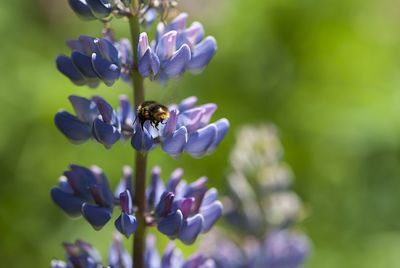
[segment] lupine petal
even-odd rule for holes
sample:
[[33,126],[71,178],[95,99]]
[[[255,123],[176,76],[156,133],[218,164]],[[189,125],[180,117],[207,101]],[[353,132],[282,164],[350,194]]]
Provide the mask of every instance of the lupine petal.
[[144,77],[155,75],[158,73],[160,66],[160,62],[156,54],[152,52],[151,48],[148,48],[145,52],[143,56],[139,58],[139,64],[138,69],[140,74]]
[[[94,53],[98,53],[98,50],[94,42],[96,38],[90,36],[82,35],[80,35],[77,41],[80,43],[80,47],[78,51],[88,56],[91,56],[93,52]],[[73,49],[71,46],[71,40],[66,43]],[[75,41],[73,40],[72,40],[73,43]]]
[[178,119],[178,125],[181,126],[185,126],[187,129],[189,134],[193,133],[195,131],[199,128],[201,127],[201,119],[205,111],[206,110],[200,107],[196,107],[191,109],[187,110],[181,114],[180,115]]
[[86,78],[88,78],[97,79],[97,75],[96,73],[93,69],[91,60],[91,56],[87,56],[79,52],[75,51],[71,53],[71,59],[73,63]]
[[204,69],[209,62],[217,51],[217,45],[216,41],[214,37],[209,36],[200,43],[193,48],[192,55],[191,59],[186,66],[187,69],[190,70],[195,73],[200,72]]
[[184,30],[186,26],[186,22],[188,15],[187,13],[180,13],[179,15],[175,17],[167,27],[167,31],[175,30],[178,31],[180,30]]
[[173,237],[177,235],[182,224],[183,218],[183,216],[180,210],[178,210],[173,213],[168,215],[168,216],[162,218],[159,222],[157,227],[160,232],[168,236]]
[[146,32],[142,32],[139,37],[138,46],[138,54],[139,60],[144,55],[146,51],[150,48],[147,34]]
[[52,188],[51,191],[51,196],[54,202],[66,213],[70,216],[72,217],[76,217],[80,215],[81,214],[81,210],[82,204],[86,201],[72,194],[64,192],[64,191],[59,188]]
[[210,188],[205,194],[201,204],[201,206],[206,206],[211,204],[218,199],[218,191],[214,188]]
[[88,6],[85,0],[68,0],[69,4],[71,8],[81,19],[86,20],[91,20],[96,19]]
[[73,83],[79,86],[87,84],[86,83],[85,79],[83,76],[80,72],[75,66],[70,58],[64,55],[61,55],[57,57],[56,62],[57,67],[59,71],[69,78]]
[[104,82],[107,86],[112,86],[117,79],[119,78],[120,74],[120,68],[116,65],[112,63],[111,63],[104,59],[99,55],[93,52],[92,57],[92,63],[93,67],[97,74]]
[[98,230],[102,228],[111,218],[112,217],[112,213],[110,209],[93,205],[86,203],[85,202],[82,206],[82,213],[85,219],[91,224],[94,229]]
[[88,140],[92,136],[91,129],[91,125],[87,123],[82,122],[76,117],[65,111],[60,111],[55,116],[55,124],[60,131],[70,140],[75,143],[82,143]]
[[175,109],[170,109],[170,116],[163,130],[163,136],[166,137],[173,135],[176,129],[176,126],[178,118],[178,111]]
[[117,63],[119,62],[118,51],[114,45],[111,42],[104,38],[100,38],[102,39],[96,39],[94,40],[94,44],[97,46],[98,50],[103,58],[109,61],[118,65]]
[[204,35],[204,29],[201,23],[197,22],[193,22],[191,26],[184,31],[183,33],[185,37],[186,41],[191,48],[192,48],[202,40]]
[[143,151],[149,151],[152,147],[154,143],[153,142],[153,138],[150,134],[146,127],[146,126],[142,129],[137,123],[135,132],[132,136],[131,141],[132,148],[133,147],[138,151],[142,152]]
[[178,206],[181,211],[184,218],[186,218],[190,215],[192,208],[193,205],[195,200],[193,199],[195,198],[186,198],[182,200],[181,199]]
[[214,123],[215,124],[217,128],[217,132],[212,143],[207,150],[207,153],[212,153],[221,142],[227,133],[228,130],[230,125],[228,120],[224,118],[223,118]]
[[183,126],[177,130],[173,135],[165,139],[162,143],[162,149],[169,154],[174,157],[179,156],[182,152],[184,148],[186,143],[187,143],[188,135],[186,127]]
[[174,53],[176,49],[176,42],[177,32],[175,31],[170,31],[162,36],[158,43],[156,50],[156,53],[159,58],[162,63],[170,58],[171,58]]
[[108,124],[109,124],[112,122],[113,116],[114,111],[110,104],[107,102],[102,98],[98,96],[94,97],[93,96],[93,101],[95,102],[99,112],[100,113],[102,117],[102,121],[103,121]]
[[129,190],[126,190],[121,193],[119,198],[120,202],[121,209],[124,213],[131,214],[133,213],[132,200],[131,195]]
[[178,109],[180,112],[181,113],[185,112],[186,110],[194,108],[194,107],[197,102],[197,97],[193,96],[191,96],[181,101],[179,105]]
[[207,104],[201,105],[200,107],[204,109],[204,112],[202,116],[200,121],[199,128],[206,126],[210,121],[212,116],[216,110],[217,109],[217,105],[213,103],[209,103]]
[[205,207],[201,207],[200,209],[200,213],[203,217],[204,218],[204,222],[202,228],[202,232],[208,232],[215,223],[221,216],[222,215],[223,207],[222,203],[219,201],[215,201],[215,202]]
[[89,7],[94,15],[95,16],[100,19],[104,18],[110,15],[110,14],[112,10],[112,4],[107,0],[86,0]]
[[77,116],[81,121],[89,123],[93,122],[94,118],[98,115],[98,111],[96,106],[94,102],[85,98],[73,95],[72,95],[68,97],[68,98],[74,109]]
[[138,226],[138,223],[136,218],[135,217],[135,216],[127,214],[123,212],[122,212],[115,222],[115,226],[118,230],[121,233],[128,237],[133,233],[135,232]]
[[121,136],[118,130],[113,126],[105,123],[99,119],[98,118],[94,121],[93,126],[93,128],[96,140],[103,144],[107,149],[109,148],[119,140]]
[[181,182],[184,172],[183,169],[179,168],[176,168],[172,173],[169,179],[166,189],[166,191],[175,192],[176,190],[177,185]]
[[184,223],[179,233],[179,238],[184,244],[189,245],[194,243],[197,237],[201,231],[204,220],[202,216],[200,214],[196,214],[196,215],[192,217],[187,219]]
[[196,131],[196,132],[189,136],[189,138],[185,148],[186,151],[193,156],[198,157],[199,157],[205,154],[208,148],[213,141],[217,131],[217,128],[215,124],[211,124],[203,128]]
[[170,77],[178,77],[185,69],[186,64],[190,61],[191,57],[191,53],[190,49],[188,45],[185,44],[180,47],[164,65],[163,68],[164,68],[164,72]]
[[161,195],[160,200],[155,209],[155,215],[158,217],[164,217],[168,215],[171,211],[173,203],[175,196],[172,192],[165,192]]

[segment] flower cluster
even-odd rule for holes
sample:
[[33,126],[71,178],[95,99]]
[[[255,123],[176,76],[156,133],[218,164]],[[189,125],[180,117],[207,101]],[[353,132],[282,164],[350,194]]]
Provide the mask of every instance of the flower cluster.
[[222,119],[210,124],[211,118],[217,107],[216,105],[212,103],[196,106],[197,98],[191,97],[184,100],[178,105],[172,105],[169,107],[170,113],[170,117],[165,125],[161,125],[159,130],[156,129],[148,122],[142,127],[136,118],[136,114],[125,96],[121,96],[120,101],[120,108],[116,111],[105,100],[98,96],[88,99],[76,96],[70,96],[69,99],[75,111],[75,116],[66,111],[61,111],[56,114],[55,119],[55,124],[62,133],[74,143],[81,143],[93,138],[107,148],[109,148],[120,139],[131,139],[132,146],[138,151],[145,152],[154,148],[157,144],[161,144],[162,150],[174,157],[179,156],[183,151],[195,157],[200,157],[213,152],[225,136],[229,127],[229,123],[227,119]]
[[71,165],[69,170],[65,171],[63,176],[60,177],[58,187],[54,187],[51,191],[51,196],[54,202],[67,214],[72,217],[76,217],[81,215],[92,225],[94,229],[99,230],[112,218],[112,214],[115,202],[121,206],[121,215],[115,223],[118,230],[125,234],[131,234],[136,230],[137,226],[136,218],[133,215],[132,203],[129,190],[122,192],[115,200],[109,186],[107,178],[99,167],[94,166],[89,169],[81,166]]
[[202,177],[189,184],[182,180],[184,170],[180,169],[175,170],[171,175],[165,186],[163,182],[160,178],[160,167],[153,168],[151,185],[147,188],[148,207],[154,209],[154,220],[157,224],[158,230],[173,239],[177,238],[186,244],[192,244],[200,233],[208,232],[222,214],[222,203],[217,200],[218,196],[218,191],[214,188],[208,189],[206,185],[207,181],[207,177]]
[[119,57],[119,53],[115,46],[108,40],[104,38],[95,38],[87,36],[81,36],[75,40],[70,40],[66,43],[72,51],[70,57],[63,55],[57,57],[56,62],[58,70],[70,79],[75,85],[87,85],[93,88],[97,87],[102,80],[107,86],[112,86],[116,80],[121,76],[121,65]]
[[[204,30],[202,25],[198,22],[193,22],[191,26],[186,28],[187,13],[182,13],[173,20],[170,24],[166,26],[161,22],[157,27],[157,35],[155,40],[150,43],[146,32],[141,33],[137,47],[138,49],[138,72],[144,77],[156,78],[162,82],[164,82],[170,78],[177,78],[186,70],[196,73],[201,72],[208,64],[216,52],[217,46],[215,38],[210,36],[203,39],[204,35]],[[76,40],[70,40],[66,43],[72,51],[70,57],[63,55],[59,55],[56,60],[58,70],[66,76],[75,84],[80,86],[87,85],[92,88],[96,88],[102,80],[108,86],[112,86],[121,76],[125,81],[130,82],[130,71],[134,63],[132,59],[132,47],[128,39],[122,39],[117,42],[106,33],[104,38],[97,38],[86,36],[81,36]]]
[[213,257],[216,263],[216,267],[222,268],[261,267],[288,268],[296,268],[301,266],[307,258],[310,245],[307,236],[299,231],[295,231],[292,227],[300,218],[302,210],[301,201],[295,193],[289,189],[294,177],[288,166],[282,160],[283,151],[274,126],[269,125],[257,127],[244,127],[237,136],[237,142],[231,154],[231,162],[232,170],[227,179],[230,193],[225,199],[226,214],[225,218],[235,230],[236,237],[226,238],[224,234],[220,232],[214,233],[203,245],[204,251]]
[[[151,183],[147,189],[147,197],[146,218],[148,226],[157,225],[159,231],[172,239],[176,238],[187,244],[192,244],[200,233],[208,232],[222,214],[222,203],[217,200],[219,194],[215,188],[207,189],[207,177],[202,177],[190,184],[183,180],[183,169],[178,169],[173,172],[165,185],[160,176],[160,167],[155,167],[152,172]],[[51,196],[54,202],[66,213],[70,216],[75,217],[82,215],[96,230],[100,229],[111,219],[114,206],[118,205],[121,209],[121,215],[115,220],[115,225],[118,231],[128,237],[137,230],[137,221],[134,215],[135,209],[131,195],[131,181],[133,176],[132,171],[128,166],[123,168],[123,178],[113,194],[109,186],[107,178],[99,167],[94,166],[90,169],[72,164],[59,180],[59,185],[51,190]]]
[[[196,254],[186,260],[184,260],[182,253],[171,241],[168,245],[161,257],[156,246],[156,241],[154,236],[148,236],[145,257],[145,267],[152,268],[187,268],[191,267],[214,268],[215,266],[214,260],[205,257],[204,255]],[[63,243],[67,261],[56,260],[52,260],[51,265],[52,268],[80,268],[84,267],[93,268],[105,267],[103,263],[100,255],[96,249],[88,243],[78,239],[75,243]],[[108,254],[108,267],[117,268],[128,268],[132,267],[132,258],[124,248],[122,243],[121,236],[115,233],[113,241]]]

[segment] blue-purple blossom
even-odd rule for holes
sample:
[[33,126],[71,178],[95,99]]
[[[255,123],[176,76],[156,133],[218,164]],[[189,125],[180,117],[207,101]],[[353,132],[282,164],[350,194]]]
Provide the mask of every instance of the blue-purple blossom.
[[111,86],[120,77],[121,71],[121,64],[119,58],[119,52],[111,42],[104,38],[97,38],[86,36],[81,36],[76,40],[70,40],[66,43],[72,51],[70,57],[63,55],[59,55],[56,60],[58,70],[70,79],[75,84],[79,86],[86,85],[92,88],[97,87],[102,80],[107,86]]
[[90,169],[81,166],[71,165],[69,170],[65,171],[63,176],[60,177],[59,182],[59,186],[51,189],[51,196],[54,202],[66,213],[70,216],[75,217],[81,215],[96,229],[101,229],[111,218],[114,204],[113,203],[113,195],[109,187],[107,178],[99,167],[94,166]]
[[103,99],[100,97],[96,96],[89,100],[85,98],[72,95],[69,98],[77,116],[75,116],[66,111],[62,110],[55,115],[55,123],[57,127],[68,139],[77,144],[82,143],[91,138],[93,138],[106,147],[109,148],[121,138],[121,130],[120,121],[116,111]]
[[196,106],[197,97],[190,97],[185,99],[178,105],[172,105],[169,107],[170,113],[170,117],[166,123],[157,130],[147,121],[142,128],[136,117],[136,113],[125,96],[120,96],[120,107],[117,112],[103,99],[97,96],[90,99],[70,95],[69,99],[76,113],[76,117],[63,109],[55,115],[55,123],[58,129],[69,139],[75,143],[82,143],[92,138],[109,148],[120,139],[131,139],[131,144],[137,151],[146,152],[154,148],[160,144],[163,151],[174,157],[179,157],[184,151],[194,157],[200,157],[212,153],[223,139],[229,128],[229,121],[224,118],[210,124],[211,117],[217,108],[216,104],[212,103]]
[[136,218],[133,214],[134,210],[133,209],[133,204],[130,192],[130,190],[126,190],[122,192],[121,192],[119,196],[119,200],[121,209],[121,214],[117,219],[115,222],[115,225],[118,231],[128,237],[135,232],[138,226],[138,223]]
[[222,203],[217,200],[218,194],[215,188],[208,189],[206,185],[207,181],[207,177],[202,177],[190,184],[182,180],[184,170],[180,169],[175,170],[171,175],[165,186],[160,177],[160,168],[154,167],[152,174],[152,179],[151,184],[147,190],[148,210],[154,210],[155,220],[158,230],[166,235],[171,239],[178,239],[187,244],[192,244],[200,233],[208,232],[222,214]]
[[[128,237],[137,230],[137,221],[134,212],[134,208],[130,192],[126,187],[130,187],[130,182],[125,181],[124,188],[117,188],[118,196],[114,197],[113,193],[110,189],[107,178],[99,167],[94,166],[89,169],[81,166],[71,165],[69,170],[65,171],[63,176],[60,177],[58,187],[51,188],[51,196],[54,202],[66,213],[70,216],[75,217],[82,215],[96,230],[100,229],[111,219],[115,201],[121,207],[121,215],[115,220],[115,225],[119,232]],[[131,180],[131,171],[124,168],[124,179]]]
[[108,17],[111,14],[113,6],[112,5],[112,1],[108,0],[68,0],[69,4],[72,9],[80,18],[85,20],[104,19]]
[[157,30],[156,40],[150,44],[146,33],[141,33],[138,46],[138,69],[140,74],[144,77],[155,77],[163,82],[170,78],[178,78],[184,71],[188,70],[194,73],[200,72],[204,69],[216,52],[217,46],[215,38],[210,36],[203,39],[204,35],[204,30],[202,26],[199,22],[194,22],[190,27],[186,28],[187,13],[180,13],[169,25],[165,26],[164,23],[158,23]]

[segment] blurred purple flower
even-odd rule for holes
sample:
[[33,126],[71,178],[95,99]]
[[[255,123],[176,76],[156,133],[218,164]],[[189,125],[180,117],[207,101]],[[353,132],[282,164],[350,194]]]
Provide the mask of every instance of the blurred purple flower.
[[101,258],[97,250],[89,244],[81,240],[78,240],[74,243],[62,243],[66,254],[67,262],[56,260],[51,260],[51,267],[54,268],[97,268],[102,267]]
[[120,77],[121,69],[121,64],[119,58],[119,52],[111,42],[104,38],[95,38],[87,36],[81,36],[76,40],[70,40],[66,43],[72,51],[70,57],[63,55],[59,55],[56,60],[58,70],[70,79],[75,85],[87,85],[92,88],[98,87],[100,81],[103,81],[107,86],[111,86]]

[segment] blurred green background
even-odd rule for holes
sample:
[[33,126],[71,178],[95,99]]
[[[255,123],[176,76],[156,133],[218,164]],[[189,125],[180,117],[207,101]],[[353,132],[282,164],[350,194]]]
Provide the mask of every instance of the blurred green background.
[[[234,142],[235,130],[243,124],[273,122],[279,127],[288,162],[296,174],[295,188],[304,201],[309,213],[302,225],[313,241],[313,253],[306,267],[400,267],[400,2],[392,0],[304,0],[300,1],[290,0],[182,0],[182,9],[191,12],[190,20],[200,20],[206,27],[206,32],[218,38],[219,51],[204,73],[197,76],[186,74],[180,81],[174,81],[165,89],[154,83],[147,83],[147,97],[164,102],[174,102],[191,95],[198,95],[200,103],[217,102],[219,108],[214,118],[228,117],[233,125],[227,138],[213,155],[197,160],[184,156],[175,161],[158,149],[151,154],[150,162],[161,166],[165,175],[178,166],[185,168],[187,179],[192,180],[202,175],[209,175],[211,185],[219,187],[223,193],[229,152]],[[103,168],[114,187],[121,176],[121,165],[133,163],[131,145],[120,143],[107,152],[101,145],[91,142],[78,146],[72,145],[55,129],[52,116],[62,107],[72,110],[66,98],[71,94],[86,96],[101,94],[113,104],[117,104],[119,94],[131,94],[128,86],[119,81],[113,89],[102,87],[95,91],[74,86],[56,70],[54,60],[57,54],[69,52],[63,41],[83,34],[99,36],[102,24],[81,22],[71,11],[64,0],[9,1],[0,4],[0,79],[0,116],[2,123],[0,134],[0,261],[8,267],[48,267],[51,257],[64,258],[60,242],[82,238],[97,246],[104,256],[111,237],[112,223],[102,232],[95,232],[83,219],[69,220],[50,200],[49,191],[70,162],[82,165],[96,164]],[[127,34],[127,24],[121,21],[115,24],[119,38]]]

